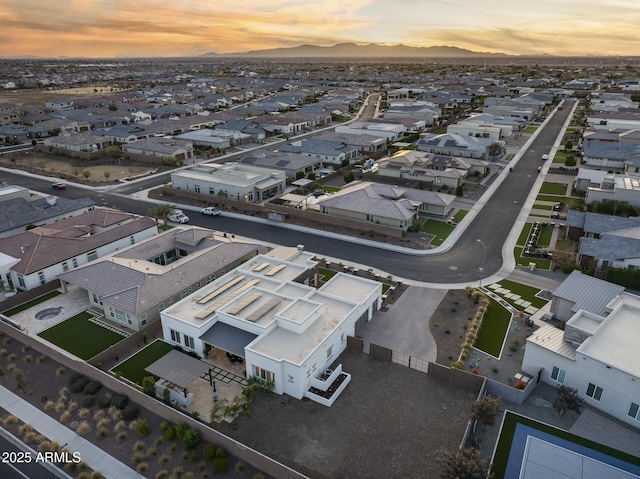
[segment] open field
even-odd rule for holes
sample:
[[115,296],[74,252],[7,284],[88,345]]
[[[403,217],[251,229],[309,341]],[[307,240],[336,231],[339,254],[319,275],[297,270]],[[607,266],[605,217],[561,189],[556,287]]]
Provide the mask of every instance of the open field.
[[90,87],[83,87],[64,89],[49,90],[45,89],[38,89],[20,90],[0,92],[0,104],[5,103],[11,103],[37,105],[42,105],[47,101],[51,99],[72,96],[106,96],[111,95],[117,92],[126,91],[129,89],[115,89],[105,86],[92,86]]

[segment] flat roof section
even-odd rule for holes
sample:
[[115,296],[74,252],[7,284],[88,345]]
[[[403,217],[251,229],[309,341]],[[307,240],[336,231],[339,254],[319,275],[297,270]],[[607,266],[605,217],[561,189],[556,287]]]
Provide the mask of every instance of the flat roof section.
[[553,326],[549,325],[544,325],[527,338],[526,341],[537,345],[568,358],[568,359],[575,360],[576,345],[575,346],[564,340],[564,331]]
[[276,318],[280,311],[291,303],[293,299],[256,287],[248,290],[241,296],[237,296],[237,300],[220,309],[219,312],[254,323],[265,328],[269,326]]
[[301,365],[308,356],[340,325],[355,307],[354,303],[320,294],[315,292],[306,299],[321,304],[319,317],[301,334],[296,333],[277,326],[260,337],[250,348],[257,353],[270,357],[276,360],[284,360],[296,365]]
[[624,304],[617,307],[604,321],[589,341],[585,341],[578,349],[583,354],[627,373],[637,378],[640,374],[640,356],[637,352],[638,346],[638,337],[640,337],[640,322],[638,318],[640,314],[640,308]]
[[333,276],[330,280],[319,289],[319,291],[349,300],[354,301],[363,302],[373,293],[376,288],[381,287],[381,283],[339,272]]

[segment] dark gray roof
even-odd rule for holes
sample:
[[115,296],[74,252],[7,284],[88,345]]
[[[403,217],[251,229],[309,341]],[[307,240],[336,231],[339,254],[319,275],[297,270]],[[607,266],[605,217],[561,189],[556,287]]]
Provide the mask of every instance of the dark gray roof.
[[640,153],[640,144],[592,140],[583,143],[583,152],[585,157],[600,158],[605,158],[619,160],[626,160],[633,156]]
[[220,348],[224,350],[243,357],[245,356],[245,347],[253,341],[258,336],[254,334],[224,323],[217,321],[214,325],[198,338],[207,343]]
[[44,198],[29,202],[23,198],[14,198],[2,202],[0,209],[0,233],[16,228],[38,223],[60,215],[64,215],[80,209],[91,207],[95,204],[90,198],[82,198],[75,200],[64,198],[57,198],[54,205],[49,204]]
[[553,294],[554,296],[574,303],[570,311],[575,312],[581,309],[594,314],[604,316],[606,305],[613,299],[624,291],[624,287],[609,282],[585,275],[575,269],[556,289]]
[[579,251],[581,255],[585,255],[600,259],[612,261],[636,258],[640,258],[640,228],[631,228],[633,229],[622,230],[611,233],[605,233],[599,239],[587,237],[581,237],[580,242]]
[[[156,255],[167,251],[172,248],[167,242],[167,238],[155,237],[137,246],[118,255],[121,259],[118,263],[108,259],[91,263],[63,274],[60,279],[100,295],[103,302],[129,313],[137,315],[165,301],[213,273],[221,269],[253,251],[258,252],[258,245],[244,243],[235,243],[205,242],[208,248],[204,250],[198,250],[164,267],[161,274],[147,273],[128,266],[122,259],[128,258],[137,263],[147,261]],[[177,242],[176,247],[187,249]],[[140,256],[132,253],[146,254],[151,256]]]
[[182,388],[186,388],[200,377],[208,373],[212,367],[212,365],[181,352],[173,350],[168,353],[144,369],[149,373],[164,379],[177,386]]

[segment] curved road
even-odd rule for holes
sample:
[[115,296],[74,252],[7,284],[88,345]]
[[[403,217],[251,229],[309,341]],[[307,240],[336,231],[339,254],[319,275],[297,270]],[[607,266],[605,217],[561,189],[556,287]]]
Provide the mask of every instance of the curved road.
[[[331,238],[284,228],[270,224],[264,224],[228,217],[203,217],[191,214],[191,223],[197,225],[277,244],[292,246],[303,243],[307,250],[315,253],[369,266],[409,280],[440,284],[469,283],[479,280],[479,269],[482,264],[483,248],[478,239],[486,245],[486,253],[483,276],[487,277],[499,271],[502,266],[502,248],[538,176],[538,167],[543,164],[541,157],[551,149],[573,107],[573,103],[565,99],[565,109],[557,110],[521,157],[514,169],[496,190],[454,245],[448,251],[419,256],[353,243],[346,240]],[[55,193],[70,198],[91,197],[98,205],[115,206],[122,210],[144,215],[152,204],[147,202],[130,198],[120,194],[69,186],[65,191]],[[11,183],[41,191],[51,190],[51,180],[3,172],[2,176]],[[157,178],[155,184],[163,182]]]

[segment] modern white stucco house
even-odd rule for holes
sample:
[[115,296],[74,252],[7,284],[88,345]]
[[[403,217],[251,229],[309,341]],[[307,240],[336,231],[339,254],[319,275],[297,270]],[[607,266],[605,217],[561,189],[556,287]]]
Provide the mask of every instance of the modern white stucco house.
[[640,357],[637,353],[640,330],[640,297],[624,292],[608,304],[604,314],[600,315],[580,310],[566,323],[564,331],[550,325],[543,326],[528,337],[522,367],[523,371],[533,375],[540,373],[540,380],[554,386],[564,385],[577,389],[579,396],[588,404],[636,428],[640,428]]
[[286,185],[286,171],[257,167],[250,165],[238,163],[230,163],[228,164],[202,164],[173,173],[171,177],[174,188],[213,196],[221,195],[231,199],[252,203],[263,201],[285,191]]
[[247,377],[257,377],[274,383],[276,393],[289,395],[299,399],[306,396],[318,400],[308,389],[318,383],[319,379],[346,348],[347,336],[353,336],[372,316],[381,305],[382,287],[380,283],[339,272],[318,289],[311,284],[317,283],[316,262],[312,259],[314,255],[297,248],[280,247],[265,255],[257,256],[161,312],[161,317],[164,340],[204,357],[215,347],[244,358]]

